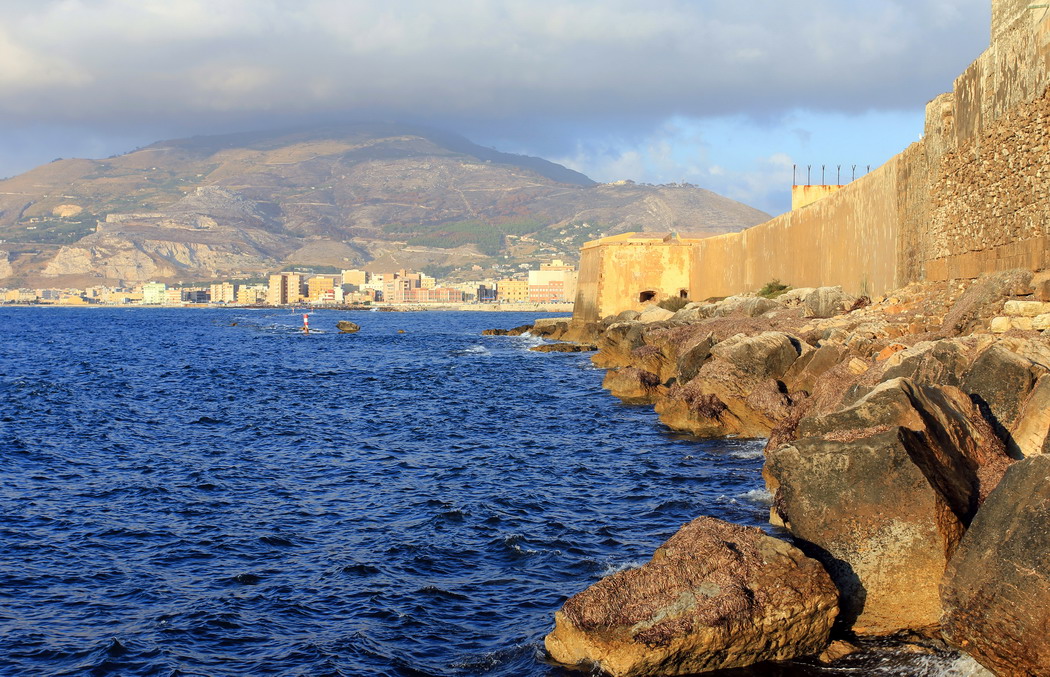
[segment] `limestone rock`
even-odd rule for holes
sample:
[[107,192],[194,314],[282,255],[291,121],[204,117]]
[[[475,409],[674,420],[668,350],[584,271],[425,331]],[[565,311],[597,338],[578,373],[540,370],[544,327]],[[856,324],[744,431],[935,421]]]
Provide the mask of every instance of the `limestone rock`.
[[626,404],[651,404],[655,400],[656,390],[660,383],[659,377],[653,373],[632,367],[626,367],[608,371],[603,381],[602,387],[608,390]]
[[711,333],[703,338],[694,342],[677,356],[676,363],[676,376],[678,383],[684,384],[694,378],[711,353],[711,348],[717,343]]
[[345,320],[337,322],[337,329],[342,333],[355,333],[360,331],[361,327],[357,324],[353,322]]
[[948,559],[984,497],[998,481],[1009,462],[997,437],[965,394],[954,388],[921,387],[903,378],[881,384],[853,405],[831,414],[804,418],[798,426],[798,441],[767,451],[766,471],[775,487],[774,511],[794,535],[813,545],[815,555],[825,564],[842,593],[842,623],[860,635],[887,635],[906,630],[935,633],[940,614],[938,587]]
[[847,311],[856,302],[856,298],[846,293],[839,287],[821,287],[814,290],[805,298],[804,306],[808,315],[812,317],[827,318]]
[[597,345],[599,350],[598,354],[592,357],[592,362],[597,366],[604,368],[626,367],[632,365],[632,352],[645,344],[643,325],[637,322],[620,322],[612,325],[598,338]]
[[1030,360],[1015,353],[996,343],[987,348],[975,359],[960,386],[977,401],[1004,438],[1008,430],[1016,424],[1024,403],[1042,370]]
[[1002,677],[1047,675],[1050,664],[1050,639],[1046,633],[1050,623],[1050,503],[1050,456],[1036,456],[1014,464],[978,513],[947,569],[942,590],[944,607],[943,630],[947,639]]
[[654,305],[646,309],[638,316],[637,321],[647,325],[655,322],[662,322],[671,319],[676,313],[658,306]]
[[710,349],[712,355],[735,366],[739,370],[761,377],[779,378],[784,375],[799,356],[800,342],[781,332],[764,332],[755,336],[738,335],[717,344]]
[[523,325],[509,330],[503,329],[488,329],[482,331],[482,335],[503,336],[519,336],[531,330],[532,325]]
[[655,553],[651,561],[641,568],[625,571],[604,579],[568,600],[555,617],[555,628],[544,640],[547,649],[556,662],[585,669],[596,668],[615,677],[650,675],[685,675],[813,654],[825,648],[836,613],[837,592],[821,565],[784,541],[767,536],[757,528],[737,526],[703,516],[684,526]]
[[1050,453],[1050,375],[1044,375],[1039,379],[1022,407],[1016,423],[1011,427],[1007,442],[1007,448],[1013,455],[1024,457]]
[[547,353],[570,353],[589,352],[597,350],[597,346],[589,344],[567,343],[554,343],[530,347],[531,351]]

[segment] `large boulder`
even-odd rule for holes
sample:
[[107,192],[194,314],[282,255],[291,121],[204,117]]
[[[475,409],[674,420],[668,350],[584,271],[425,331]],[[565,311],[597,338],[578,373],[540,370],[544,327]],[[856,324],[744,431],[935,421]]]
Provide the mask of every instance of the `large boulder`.
[[626,404],[652,404],[656,398],[657,390],[660,385],[660,380],[657,374],[632,367],[624,367],[624,368],[608,370],[601,386]]
[[599,352],[592,358],[592,362],[597,366],[604,368],[626,367],[632,364],[632,353],[635,349],[645,345],[645,338],[644,325],[633,321],[613,323],[598,339],[597,344]]
[[1001,442],[967,396],[956,388],[921,387],[906,379],[897,379],[881,384],[851,406],[833,413],[804,418],[797,427],[798,440],[768,451],[765,473],[775,493],[773,519],[784,524],[794,535],[811,545],[813,554],[824,563],[842,593],[842,624],[861,635],[888,635],[907,630],[935,634],[941,612],[938,588],[947,561],[984,497],[993,488],[1009,463]]
[[735,366],[738,370],[763,378],[781,378],[788,370],[798,357],[801,349],[801,342],[781,332],[765,332],[751,336],[740,334],[712,346],[710,350],[711,355]]
[[961,387],[977,401],[1003,437],[1017,423],[1025,403],[1039,376],[1048,371],[1030,360],[995,343],[988,347],[974,361],[964,378]]
[[657,322],[662,322],[671,319],[676,313],[656,305],[652,305],[644,310],[638,317],[637,321],[645,324],[649,324]]
[[351,321],[343,320],[337,322],[337,329],[342,333],[355,333],[360,331],[361,327],[357,324]]
[[824,568],[794,547],[755,528],[734,525],[703,516],[684,526],[656,552],[647,565],[610,576],[569,599],[555,617],[555,628],[545,639],[546,648],[557,662],[586,669],[596,669],[615,677],[650,675],[685,675],[813,654],[825,648],[836,613],[837,593]]
[[1050,375],[1044,375],[1036,383],[1024,404],[1007,440],[1007,447],[1012,454],[1022,458],[1040,454],[1050,454]]
[[979,511],[947,569],[942,590],[944,607],[943,630],[947,639],[1002,677],[1031,677],[1050,673],[1050,555],[1050,456],[1038,456],[1015,463]]
[[839,287],[821,287],[815,289],[806,296],[803,304],[808,316],[819,318],[828,318],[846,312],[853,306],[857,299],[846,293]]

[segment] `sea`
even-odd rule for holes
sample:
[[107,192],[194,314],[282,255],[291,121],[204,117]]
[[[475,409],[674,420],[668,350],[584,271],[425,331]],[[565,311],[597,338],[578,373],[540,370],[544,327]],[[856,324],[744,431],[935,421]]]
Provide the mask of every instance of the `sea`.
[[[481,336],[482,329],[529,324],[541,315],[523,313],[311,311],[308,335],[302,331],[302,311],[264,309],[0,308],[0,675],[192,675],[563,676],[573,674],[547,662],[542,641],[563,601],[603,577],[641,564],[682,525],[700,514],[765,527],[770,498],[761,481],[762,440],[699,440],[661,426],[650,407],[624,406],[600,388],[603,375],[585,355],[530,352],[543,338]],[[831,668],[804,661],[716,675],[970,675],[974,667],[954,654],[924,655],[871,646],[849,664]],[[339,320],[356,321],[362,331],[344,335],[335,329]]]

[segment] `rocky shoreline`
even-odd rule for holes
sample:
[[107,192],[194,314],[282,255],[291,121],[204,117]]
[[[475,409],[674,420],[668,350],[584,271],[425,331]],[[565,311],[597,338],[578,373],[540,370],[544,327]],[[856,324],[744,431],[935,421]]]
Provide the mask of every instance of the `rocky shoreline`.
[[792,290],[774,299],[750,295],[687,305],[675,313],[655,305],[585,325],[554,319],[515,329],[574,345],[545,351],[596,348],[593,363],[608,370],[603,386],[624,402],[651,404],[668,427],[700,436],[768,438],[763,478],[774,498],[769,521],[785,533],[785,540],[702,516],[684,527],[645,566],[605,579],[567,601],[545,643],[554,662],[613,675],[682,675],[822,654],[830,661],[864,638],[918,639],[963,651],[998,676],[1050,674],[1050,464],[1050,274],[1012,271],[972,280],[910,285],[879,299],[854,298],[835,288]]

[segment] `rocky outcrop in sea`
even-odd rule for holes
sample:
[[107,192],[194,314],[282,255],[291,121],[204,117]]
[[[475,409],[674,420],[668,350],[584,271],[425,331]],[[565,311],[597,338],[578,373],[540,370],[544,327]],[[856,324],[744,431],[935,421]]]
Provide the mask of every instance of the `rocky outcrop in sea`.
[[[556,340],[596,345],[595,364],[608,370],[603,386],[626,403],[653,405],[666,426],[703,437],[766,437],[764,478],[773,498],[770,520],[785,538],[766,548],[799,550],[793,566],[817,561],[837,592],[837,612],[831,634],[812,633],[814,608],[830,609],[816,592],[804,603],[787,592],[819,588],[813,581],[796,589],[779,561],[747,556],[759,546],[741,546],[725,534],[730,527],[699,521],[686,526],[644,568],[601,581],[566,603],[546,644],[553,658],[568,665],[593,666],[613,675],[685,674],[791,657],[777,651],[787,636],[802,655],[820,653],[832,639],[916,637],[964,651],[997,675],[1050,675],[1050,603],[1050,540],[1044,496],[1050,489],[1050,275],[1013,271],[970,281],[914,284],[878,299],[854,298],[835,288],[793,290],[773,300],[749,295],[689,304],[675,313],[656,306],[586,325],[547,319],[532,332]],[[757,580],[783,579],[786,596],[766,595]],[[668,549],[676,539],[693,542],[694,550]],[[667,552],[692,552],[667,561]]]

